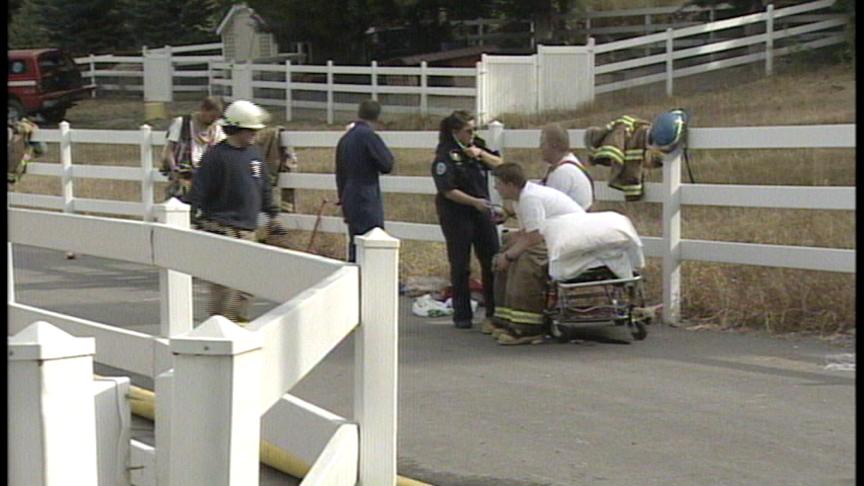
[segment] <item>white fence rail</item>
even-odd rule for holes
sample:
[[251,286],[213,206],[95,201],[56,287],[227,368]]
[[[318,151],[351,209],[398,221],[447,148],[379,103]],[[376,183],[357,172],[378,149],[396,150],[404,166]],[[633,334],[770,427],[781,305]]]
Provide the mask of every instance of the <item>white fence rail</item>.
[[[174,92],[187,91],[221,95],[228,99],[249,99],[266,106],[285,108],[285,119],[291,122],[297,109],[324,111],[328,123],[333,123],[337,112],[353,113],[359,101],[365,98],[379,99],[390,114],[445,115],[455,109],[475,110],[483,123],[505,112],[540,112],[550,109],[576,109],[594,100],[595,95],[665,81],[667,94],[673,94],[674,79],[762,61],[767,75],[772,74],[774,59],[802,51],[844,43],[848,16],[818,12],[832,7],[837,0],[821,0],[776,10],[770,4],[765,12],[719,20],[689,26],[650,24],[616,28],[649,34],[600,44],[589,38],[586,46],[555,47],[538,46],[538,54],[531,56],[483,56],[483,61],[470,68],[430,67],[424,62],[415,67],[380,66],[374,61],[368,66],[309,65],[232,63],[224,61],[221,55],[190,56],[185,53],[220,49],[219,43],[145,50],[142,56],[90,56],[75,60],[90,67],[84,74],[103,89],[126,89],[144,92],[146,101],[172,101]],[[649,22],[653,15],[670,14],[674,7],[586,14],[586,19],[644,16]],[[570,49],[570,59],[553,49]],[[111,69],[95,69],[101,62],[113,65]],[[483,21],[464,22],[483,29]],[[103,84],[98,77],[114,80]],[[144,80],[126,83],[127,78]]]
[[[148,77],[158,74],[148,72],[148,58],[166,59],[169,69],[164,73],[158,73],[168,77],[162,81],[167,87],[162,95],[170,98],[174,92],[198,92],[203,94],[208,92],[208,63],[212,61],[224,61],[221,42],[181,46],[166,46],[154,49],[143,48],[141,56],[91,55],[74,59],[76,63],[87,67],[82,73],[83,77],[90,79],[91,84],[97,85],[99,90],[122,92],[136,92],[145,93],[145,81]],[[218,54],[200,55],[195,53],[219,51]]]
[[[673,244],[674,234],[680,234],[680,219],[673,219],[680,205],[705,205],[735,207],[762,207],[808,209],[855,210],[855,187],[800,187],[691,184],[669,185],[678,165],[678,159],[672,156],[665,165],[664,183],[645,183],[645,202],[662,203],[672,224],[660,237],[643,237],[647,256],[680,259],[842,272],[855,272],[854,250],[685,240]],[[855,125],[832,125],[719,128],[690,128],[690,147],[694,149],[855,148]],[[9,204],[75,211],[91,211],[148,217],[148,205],[153,203],[152,191],[144,194],[141,203],[83,199],[75,198],[72,184],[73,178],[83,174],[125,179],[137,174],[143,184],[164,180],[145,154],[141,169],[83,166],[73,165],[70,157],[66,169],[61,171],[57,164],[33,163],[31,173],[61,175],[69,182],[65,196],[51,196],[9,193]],[[61,153],[68,151],[76,140],[109,140],[113,143],[162,145],[165,134],[151,132],[143,126],[141,131],[81,131],[69,129],[61,137],[62,130],[41,130],[37,136],[38,140],[61,143]],[[492,146],[504,152],[508,149],[533,149],[539,146],[539,130],[507,130],[496,122],[482,134]],[[439,225],[395,221],[386,221],[387,231],[401,239],[444,242]],[[435,150],[437,132],[385,132],[379,132],[389,147]],[[436,194],[430,177],[384,176],[381,180],[382,191],[418,194]],[[335,178],[328,174],[285,173],[280,176],[279,187],[301,189],[335,190]],[[299,148],[335,148],[340,132],[298,132],[286,132],[284,142]],[[290,229],[313,230],[316,218],[313,214],[283,214],[279,217]],[[318,231],[344,234],[346,229],[341,217],[323,217]],[[594,187],[599,200],[623,201],[623,195],[598,181]],[[584,130],[568,130],[575,148],[583,148]],[[74,251],[99,244],[97,236],[66,249]],[[678,305],[670,296],[665,309],[675,309]],[[146,259],[146,254],[130,255],[124,258]],[[116,248],[105,248],[106,252],[130,251]],[[173,264],[184,270],[184,263],[178,259]],[[134,238],[134,229],[130,227],[126,238]],[[250,282],[237,282],[241,285],[255,285]]]
[[[390,113],[444,114],[448,114],[456,107],[474,109],[477,95],[476,80],[476,68],[430,67],[423,61],[419,67],[380,66],[374,61],[368,66],[338,66],[329,61],[325,66],[295,65],[287,60],[283,65],[263,64],[242,64],[215,62],[210,63],[210,77],[211,93],[216,87],[226,99],[251,99],[262,105],[285,107],[286,119],[291,121],[294,108],[325,110],[328,123],[333,123],[335,111],[355,112],[358,102],[365,98],[380,99]],[[350,102],[337,100],[338,95],[355,98]],[[270,95],[256,94],[265,89],[270,90]],[[272,95],[273,90],[281,93],[278,97]]]
[[[156,449],[131,441],[131,454],[116,456],[128,478],[115,484],[155,485],[218,484],[243,485],[258,484],[258,444],[261,439],[299,450],[300,457],[312,465],[304,486],[368,484],[396,484],[396,417],[397,275],[399,242],[378,229],[358,238],[358,265],[214,235],[188,229],[188,207],[173,200],[153,207],[160,222],[130,221],[25,209],[9,208],[8,307],[10,346],[21,348],[10,369],[10,379],[15,382],[33,374],[37,359],[49,352],[54,360],[68,357],[80,365],[41,368],[46,375],[42,388],[20,389],[10,409],[10,422],[34,425],[12,430],[15,445],[13,485],[33,485],[35,476],[84,477],[70,472],[69,456],[88,464],[87,474],[96,476],[95,448],[66,447],[64,443],[94,433],[93,409],[84,405],[74,408],[36,401],[39,396],[62,397],[68,406],[69,393],[91,393],[75,403],[93,403],[93,392],[70,386],[92,382],[91,360],[157,380]],[[160,335],[148,335],[15,302],[12,244],[65,250],[160,267],[163,312]],[[354,423],[285,394],[351,331],[356,335]],[[283,303],[250,323],[245,330],[216,315],[193,329],[191,312],[176,312],[192,308],[189,274]],[[53,338],[58,329],[91,341]],[[36,449],[45,437],[54,448],[46,456]],[[58,456],[58,446],[80,452]],[[50,350],[34,356],[34,345]],[[284,279],[286,268],[300,278]],[[130,465],[146,468],[129,474]],[[24,328],[36,321],[45,321],[38,327]],[[75,350],[90,343],[87,353]],[[60,140],[68,144],[70,130]],[[62,434],[77,431],[72,440]],[[307,428],[315,433],[296,435]],[[42,440],[33,435],[45,431]]]
[[[595,56],[654,45],[665,42],[665,53],[595,65],[595,76],[623,73],[633,69],[651,66],[665,68],[660,72],[636,77],[628,76],[625,80],[601,83],[595,82],[595,90],[598,94],[662,81],[666,81],[667,95],[672,95],[674,78],[682,77],[764,60],[766,76],[773,73],[773,59],[807,49],[813,49],[845,42],[843,29],[849,22],[848,18],[841,16],[831,16],[826,20],[819,20],[777,30],[774,24],[776,20],[828,8],[834,5],[835,0],[823,0],[775,10],[770,4],[765,12],[727,19],[679,29],[669,29],[664,33],[658,33],[630,39],[595,45],[594,50]],[[765,33],[708,43],[695,47],[676,50],[674,46],[679,40],[745,26],[764,26]],[[706,55],[733,51],[744,47],[761,45],[765,47],[757,52],[749,52],[719,60],[709,59],[681,68],[674,68],[674,62]],[[775,43],[814,33],[820,34],[819,38],[775,47]]]

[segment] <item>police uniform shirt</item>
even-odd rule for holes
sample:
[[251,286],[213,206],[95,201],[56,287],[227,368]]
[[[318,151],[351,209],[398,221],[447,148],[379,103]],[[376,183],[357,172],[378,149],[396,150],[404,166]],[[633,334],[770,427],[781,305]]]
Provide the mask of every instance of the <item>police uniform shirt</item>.
[[435,201],[450,209],[469,211],[472,207],[454,202],[444,197],[444,193],[451,190],[459,190],[473,197],[489,199],[489,195],[486,174],[489,169],[480,160],[469,157],[455,141],[439,145],[431,170],[438,194]]

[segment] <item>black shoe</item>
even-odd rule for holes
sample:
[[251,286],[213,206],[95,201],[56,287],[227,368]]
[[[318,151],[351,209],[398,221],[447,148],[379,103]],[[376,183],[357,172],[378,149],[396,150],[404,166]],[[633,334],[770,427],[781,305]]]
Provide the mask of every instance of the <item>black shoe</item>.
[[473,325],[471,320],[462,320],[458,321],[454,321],[454,327],[458,328],[459,329],[468,329],[472,328],[472,324]]

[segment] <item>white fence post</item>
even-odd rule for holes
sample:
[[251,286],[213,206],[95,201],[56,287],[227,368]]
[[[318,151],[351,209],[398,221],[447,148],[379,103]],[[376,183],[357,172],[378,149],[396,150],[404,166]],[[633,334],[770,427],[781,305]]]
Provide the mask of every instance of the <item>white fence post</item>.
[[77,338],[44,321],[33,323],[8,340],[8,404],[9,408],[8,429],[8,484],[12,486],[58,486],[72,483],[84,486],[96,486],[98,481],[95,404],[93,390],[93,355],[95,351],[95,338]]
[[595,72],[596,68],[596,58],[594,50],[595,46],[595,40],[593,37],[589,37],[586,44],[588,55],[587,67],[589,71],[589,75],[588,78],[590,81],[589,85],[591,89],[590,92],[590,104],[593,104],[596,96],[596,76]]
[[261,351],[261,336],[241,328],[224,317],[216,315],[185,335],[171,339],[170,346],[174,359],[173,397],[171,406],[170,455],[170,484],[174,486],[201,485],[226,486],[245,486],[259,484],[260,407],[262,362]]
[[397,392],[398,388],[398,259],[400,242],[378,227],[364,235],[355,237],[360,274],[361,308],[361,321],[355,333],[354,419],[360,425],[360,447],[359,484],[363,486],[394,486],[396,482]]
[[292,107],[292,70],[291,59],[285,61],[285,93],[286,109],[285,113],[286,121],[290,122],[293,118]]
[[169,102],[173,101],[173,68],[169,51],[166,50],[162,52],[150,50],[147,50],[145,46],[142,50],[142,66],[144,78],[143,82],[144,96],[144,101],[159,102]]
[[[487,142],[488,147],[492,150],[497,150],[503,155],[505,136],[504,124],[496,120],[489,123],[489,139]],[[494,178],[490,175],[487,179],[487,186],[490,196],[490,201],[494,204],[502,204],[502,200],[499,194],[494,188]]]
[[208,87],[207,85],[208,92],[208,96],[213,96],[213,74],[212,61],[208,61],[207,63],[207,67]]
[[[91,84],[96,85],[95,64],[95,55],[91,53],[89,56],[89,61],[91,77]],[[93,89],[91,92],[91,98],[95,98],[97,89]]]
[[[541,113],[544,105],[543,66],[543,56],[536,53],[531,56],[534,62],[533,84],[535,105],[534,108],[535,115]],[[542,50],[543,46],[541,43],[537,48],[538,53]]]
[[171,436],[171,422],[173,406],[173,386],[174,370],[170,369],[158,375],[154,381],[155,400],[154,415],[155,466],[156,485],[165,486],[172,484],[170,480]]
[[11,242],[7,242],[7,295],[8,303],[11,304],[15,302],[14,273],[13,267],[14,267],[12,244]]
[[673,92],[673,79],[674,75],[673,64],[674,60],[673,56],[674,44],[674,33],[673,29],[669,28],[666,31],[667,35],[666,44],[666,53],[667,57],[666,62],[666,92],[667,96],[672,96]]
[[663,321],[670,324],[677,324],[680,319],[680,268],[681,264],[680,253],[681,217],[680,211],[681,189],[681,151],[677,150],[664,158],[663,167],[663,243],[662,277],[663,291]]
[[428,102],[427,87],[428,83],[427,72],[427,61],[422,61],[420,67],[420,108],[421,116],[426,116],[428,113]]
[[167,77],[166,84],[167,82],[169,101],[173,101],[173,97],[174,85],[173,81],[174,75],[174,71],[173,56],[172,49],[170,45],[165,45],[164,48],[167,59]]
[[334,104],[333,81],[333,61],[328,59],[327,64],[326,76],[327,90],[326,94],[327,98],[327,124],[333,124],[334,120]]
[[70,126],[67,121],[63,121],[59,124],[60,136],[60,159],[62,170],[62,176],[61,180],[64,203],[63,213],[74,213],[74,198],[72,170],[72,147]]
[[774,8],[773,4],[769,4],[766,9],[766,63],[765,65],[766,75],[769,76],[773,74],[773,49],[774,15]]
[[251,65],[247,62],[241,63],[233,63],[231,68],[232,74],[232,81],[231,85],[232,91],[232,100],[242,99],[251,101],[253,98],[253,88],[252,84],[253,80]]
[[371,85],[371,96],[373,100],[378,100],[378,63],[374,59],[371,63],[371,77],[370,81]]
[[477,123],[481,125],[487,123],[488,117],[486,112],[485,95],[486,97],[485,78],[485,63],[486,54],[481,54],[481,61],[476,63],[476,73],[475,78],[476,96],[475,100]]
[[152,216],[152,212],[154,203],[154,183],[152,175],[153,165],[151,131],[151,127],[145,124],[140,127],[141,136],[140,149],[140,160],[142,172],[141,187],[141,193],[143,208],[142,215],[143,221],[149,221]]
[[[159,269],[160,301],[160,334],[164,337],[172,337],[191,331],[193,327],[193,303],[192,280],[190,275],[164,268]],[[155,220],[161,223],[185,229],[191,228],[189,219],[190,207],[175,198],[170,198],[167,202],[154,206]]]

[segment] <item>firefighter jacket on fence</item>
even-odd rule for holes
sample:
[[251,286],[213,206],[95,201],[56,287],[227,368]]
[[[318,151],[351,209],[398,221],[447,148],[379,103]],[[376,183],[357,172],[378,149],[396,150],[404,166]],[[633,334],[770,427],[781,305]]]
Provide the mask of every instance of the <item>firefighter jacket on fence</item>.
[[585,134],[585,144],[589,152],[588,162],[592,164],[610,167],[609,187],[622,191],[627,201],[640,200],[644,194],[643,182],[645,169],[654,168],[662,166],[662,155],[647,148],[650,125],[648,121],[625,115],[610,122],[604,127],[589,127]]

